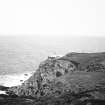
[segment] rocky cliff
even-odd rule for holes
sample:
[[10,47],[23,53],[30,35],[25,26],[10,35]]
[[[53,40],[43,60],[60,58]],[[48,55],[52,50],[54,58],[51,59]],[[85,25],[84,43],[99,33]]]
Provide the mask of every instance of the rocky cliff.
[[69,73],[73,73],[72,72],[77,70],[77,65],[75,65],[75,63],[71,61],[66,60],[54,57],[47,57],[49,58],[44,61],[40,63],[39,67],[33,75],[34,76],[32,76],[20,86],[12,87],[9,89],[12,90],[16,93],[14,94],[16,94],[20,96],[23,95],[24,97],[24,95],[28,96],[32,95],[30,96],[38,96],[42,95],[41,96],[45,95],[50,94],[55,91],[54,87],[56,80],[57,79],[58,79],[63,76]]
[[[17,94],[15,95],[22,96],[41,97],[62,97],[64,94],[64,97],[68,96],[68,95],[65,94],[69,94],[69,98],[71,100],[72,98],[70,97],[76,97],[76,101],[91,99],[96,99],[105,100],[105,53],[70,53],[62,57],[49,57],[44,61],[40,63],[39,67],[33,75],[26,81],[20,86],[12,87],[8,90],[8,93]],[[71,101],[75,103],[73,100]]]

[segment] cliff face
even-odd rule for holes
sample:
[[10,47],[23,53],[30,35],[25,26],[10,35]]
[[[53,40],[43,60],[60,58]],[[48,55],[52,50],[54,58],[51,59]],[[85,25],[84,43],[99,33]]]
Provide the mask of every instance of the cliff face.
[[[13,93],[19,96],[25,96],[40,97],[47,96],[60,97],[65,94],[69,92],[70,96],[75,95],[76,97],[83,98],[82,100],[86,99],[84,98],[105,99],[105,57],[105,53],[70,53],[62,57],[48,57],[48,59],[40,63],[39,67],[33,75],[26,81],[20,86],[15,87],[11,87],[9,90],[9,92]],[[86,97],[82,97],[82,95],[84,96]]]
[[54,57],[48,57],[48,59],[40,63],[39,67],[33,75],[34,76],[32,76],[20,86],[10,88],[9,92],[10,91],[12,90],[16,94],[20,96],[23,95],[30,96],[30,95],[34,97],[37,96],[42,96],[54,93],[55,92],[54,87],[56,80],[65,75],[69,73],[71,73],[76,70],[77,70],[77,66],[72,62],[67,60],[61,59]]

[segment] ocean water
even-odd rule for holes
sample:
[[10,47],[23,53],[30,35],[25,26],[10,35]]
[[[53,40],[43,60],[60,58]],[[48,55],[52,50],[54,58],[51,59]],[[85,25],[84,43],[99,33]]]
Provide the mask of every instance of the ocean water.
[[25,73],[16,74],[12,74],[6,75],[8,74],[4,75],[0,75],[0,85],[7,86],[8,87],[20,85],[26,80],[34,73],[31,72],[23,72]]
[[[22,37],[4,36],[6,37],[0,36],[0,85],[8,86],[12,86],[21,85],[21,83],[28,79],[32,74],[34,72],[35,72],[39,65],[43,60],[47,59],[47,57],[53,54],[55,54],[56,49],[53,45],[49,46],[49,44],[43,42],[42,44],[42,38],[41,41],[39,37],[39,39],[28,38]],[[29,74],[27,76],[23,75],[25,74]]]
[[[46,59],[47,59],[48,56],[57,55],[64,55],[70,52],[105,52],[105,43],[104,38],[90,37],[63,37],[59,36],[51,37],[43,37],[37,36],[35,37],[31,36],[25,37],[27,36],[0,36],[0,85],[10,86],[19,85],[21,84],[20,80],[22,79],[24,80],[28,79],[31,73],[36,71],[40,63],[41,62]],[[29,76],[24,76],[25,72],[29,74]]]
[[56,46],[56,42],[55,44],[49,44],[49,40],[48,43],[46,43],[39,38],[40,39],[32,38],[18,37],[8,36],[2,37],[4,36],[0,36],[0,75],[12,74],[19,73],[30,72],[34,72],[38,67],[41,61],[46,60],[48,56],[58,53],[55,51],[63,52],[61,51],[54,46]]

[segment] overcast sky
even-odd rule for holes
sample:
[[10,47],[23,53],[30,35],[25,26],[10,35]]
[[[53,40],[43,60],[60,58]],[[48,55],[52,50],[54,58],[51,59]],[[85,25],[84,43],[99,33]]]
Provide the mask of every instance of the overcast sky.
[[[43,49],[52,49],[62,53],[63,52],[68,53],[66,52],[73,51],[87,51],[91,52],[96,51],[105,51],[105,38],[104,40],[105,34],[105,0],[0,0],[0,35],[12,35],[17,36],[21,35],[28,36],[32,35],[32,39],[33,46],[36,46],[36,48],[41,48],[38,46],[44,46]],[[24,42],[25,38],[29,44],[30,39],[25,37],[21,40]],[[14,37],[13,39],[12,37],[10,42],[14,41]],[[72,36],[79,36],[77,37],[73,37],[72,39]],[[9,43],[5,41],[5,43],[7,43],[8,44]]]
[[104,36],[105,34],[105,0],[0,0],[0,35],[27,35],[53,35],[89,35],[100,36],[98,35]]

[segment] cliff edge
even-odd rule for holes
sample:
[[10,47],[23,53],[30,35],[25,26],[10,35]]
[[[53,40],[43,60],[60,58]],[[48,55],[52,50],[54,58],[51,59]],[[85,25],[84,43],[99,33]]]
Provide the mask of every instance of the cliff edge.
[[[20,86],[12,87],[8,90],[8,93],[12,93],[17,95],[20,96],[42,97],[56,97],[56,98],[65,96],[63,97],[69,96],[69,99],[74,103],[79,101],[80,102],[86,100],[105,100],[105,53],[69,53],[64,56],[60,57],[49,57],[44,61],[40,63],[39,67],[33,75]],[[73,101],[75,98],[73,97],[76,97],[76,99],[77,100]]]

